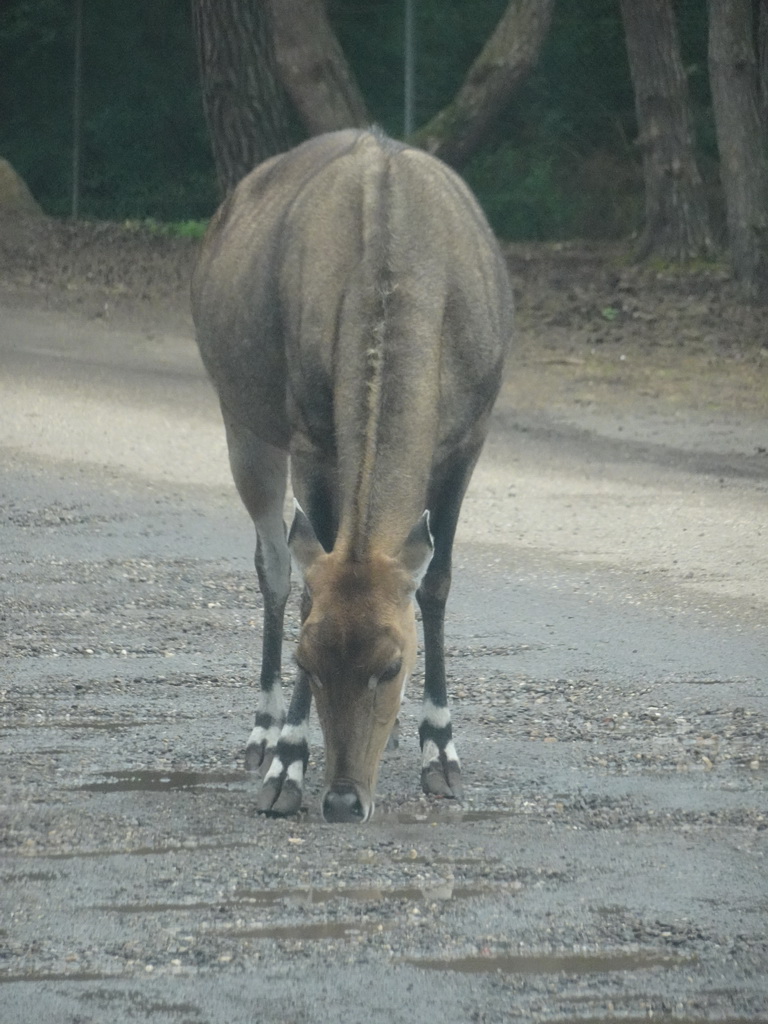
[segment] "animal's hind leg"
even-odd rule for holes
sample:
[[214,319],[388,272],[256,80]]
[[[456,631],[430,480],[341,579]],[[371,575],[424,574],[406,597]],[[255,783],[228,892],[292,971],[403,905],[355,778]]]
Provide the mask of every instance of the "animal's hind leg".
[[238,491],[255,525],[257,537],[255,564],[264,605],[260,691],[254,726],[247,742],[245,757],[246,770],[267,770],[276,750],[279,735],[285,720],[281,683],[281,664],[284,612],[290,588],[290,557],[287,546],[283,513],[287,474],[287,453],[265,442],[233,419],[223,410],[231,468]]
[[479,448],[469,455],[463,454],[447,467],[430,491],[430,524],[434,539],[434,554],[417,593],[417,598],[422,614],[425,656],[425,685],[419,735],[422,752],[421,784],[426,794],[461,799],[463,794],[460,762],[453,740],[452,725],[447,696],[444,647],[444,616],[451,580],[452,547],[463,497],[479,452]]

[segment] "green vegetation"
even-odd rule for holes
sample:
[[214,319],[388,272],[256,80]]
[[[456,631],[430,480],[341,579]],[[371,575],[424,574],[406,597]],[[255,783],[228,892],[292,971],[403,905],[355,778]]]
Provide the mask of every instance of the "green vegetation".
[[[638,227],[642,216],[642,181],[635,139],[634,107],[617,0],[558,0],[552,27],[538,65],[465,173],[497,230],[510,239],[624,236]],[[157,230],[196,234],[217,203],[213,166],[201,105],[188,0],[138,0],[126,5],[107,0],[84,0],[82,211],[88,217],[152,222]],[[7,0],[0,13],[0,151],[20,173],[46,211],[64,217],[70,210],[74,5],[53,0]],[[417,0],[417,124],[423,124],[449,101],[506,5],[506,0]],[[402,131],[402,3],[395,0],[329,0],[329,13],[376,121],[396,136]],[[677,6],[703,171],[716,182],[715,147],[706,72],[706,5],[696,0],[682,0]]]

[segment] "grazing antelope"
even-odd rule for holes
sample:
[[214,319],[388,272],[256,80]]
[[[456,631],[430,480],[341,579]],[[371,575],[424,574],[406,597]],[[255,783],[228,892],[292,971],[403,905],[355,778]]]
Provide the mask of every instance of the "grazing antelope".
[[[371,131],[346,130],[315,138],[258,166],[225,201],[210,226],[193,280],[193,312],[201,355],[219,395],[234,481],[257,530],[256,568],[265,606],[259,706],[246,749],[246,767],[265,772],[257,806],[263,812],[284,816],[299,810],[308,755],[308,720],[314,696],[325,740],[327,788],[322,801],[323,816],[330,822],[366,821],[372,814],[379,763],[416,657],[415,595],[422,613],[425,651],[425,688],[420,728],[422,789],[437,796],[461,798],[460,764],[452,738],[444,665],[444,612],[450,584],[452,543],[465,490],[485,437],[490,411],[498,391],[505,346],[511,331],[511,292],[503,259],[475,199],[457,175],[436,159]],[[304,584],[295,685],[286,716],[281,695],[281,652],[284,611],[289,592],[291,554]],[[297,510],[287,539],[282,518],[289,456]]]

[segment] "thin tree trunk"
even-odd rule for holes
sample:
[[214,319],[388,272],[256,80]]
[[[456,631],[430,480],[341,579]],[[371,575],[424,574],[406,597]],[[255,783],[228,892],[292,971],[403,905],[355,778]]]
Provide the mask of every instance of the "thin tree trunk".
[[324,0],[270,0],[274,27],[274,40],[278,69],[283,83],[308,134],[312,135],[347,127],[364,127],[370,120],[362,94],[327,17]]
[[270,7],[261,0],[193,0],[192,7],[201,77],[204,109],[212,144],[218,181],[222,193],[226,194],[259,162],[290,147],[288,100],[278,76],[273,43],[273,30]]
[[79,219],[81,188],[82,132],[83,118],[82,114],[83,44],[83,0],[75,0],[75,21],[73,93],[72,120],[72,171],[71,194],[71,217],[74,221]]
[[753,35],[753,14],[750,0],[709,0],[709,68],[720,158],[720,174],[725,194],[728,230],[734,276],[741,282],[748,297],[768,303],[768,140],[760,112],[757,59]]
[[681,59],[678,32],[670,0],[620,0],[634,93],[639,135],[637,141],[642,154],[645,191],[645,225],[637,250],[637,259],[656,257],[683,263],[713,254],[714,249],[702,181],[695,161],[692,129],[689,112],[687,83]]
[[759,80],[759,89],[761,116],[764,132],[768,137],[768,0],[755,0],[758,6],[757,17],[757,49]]
[[480,145],[489,128],[509,101],[513,93],[535,64],[550,24],[554,0],[511,0],[498,25],[469,71],[456,97],[425,126],[417,131],[409,140],[458,168],[463,166]]

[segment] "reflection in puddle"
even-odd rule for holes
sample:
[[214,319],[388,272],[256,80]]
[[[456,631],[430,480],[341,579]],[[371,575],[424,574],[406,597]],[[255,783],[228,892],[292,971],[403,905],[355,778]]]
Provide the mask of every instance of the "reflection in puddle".
[[231,908],[243,908],[249,906],[273,906],[284,902],[304,904],[321,904],[341,900],[358,902],[411,901],[436,901],[477,897],[488,895],[499,896],[501,892],[514,891],[514,887],[497,886],[492,889],[486,886],[456,886],[453,882],[436,880],[424,886],[389,887],[354,887],[333,889],[313,888],[279,888],[271,890],[236,890],[231,898],[211,902],[167,903],[145,903],[110,905],[98,905],[90,909],[121,914],[171,913],[197,911],[219,911]]
[[472,810],[463,810],[460,805],[451,804],[415,810],[377,811],[368,827],[380,825],[390,826],[394,824],[420,824],[453,823],[461,822],[465,823],[504,820],[508,819],[516,814],[514,810],[506,809]]
[[240,938],[265,938],[281,940],[314,940],[353,937],[357,935],[383,932],[386,926],[380,923],[331,921],[291,926],[269,926],[227,931],[225,935]]
[[[168,718],[138,719],[63,719],[47,718],[43,720],[23,722],[10,726],[3,730],[8,732],[26,729],[49,729],[53,730],[64,729],[80,730],[89,729],[101,730],[118,732],[127,729],[139,728],[149,725],[167,724]],[[60,750],[55,753],[69,753],[69,750]]]
[[107,773],[102,781],[83,784],[75,788],[82,791],[93,792],[166,791],[187,789],[232,783],[241,783],[248,780],[248,775],[245,771],[235,772],[198,772],[135,770]]
[[[29,859],[42,860],[61,860],[92,859],[131,856],[176,856],[204,851],[217,851],[243,849],[259,846],[256,838],[245,840],[223,840],[219,842],[211,843],[189,840],[183,843],[173,843],[163,846],[139,846],[127,848],[99,849],[36,852],[25,854]],[[426,863],[433,864],[467,865],[478,864],[486,865],[499,862],[501,858],[490,856],[486,858],[459,858],[405,855],[385,858],[395,864],[405,863],[412,864]],[[343,863],[360,864],[360,857],[343,859]],[[366,856],[366,861],[372,860]]]
[[0,878],[3,885],[12,884],[20,882],[49,882],[58,880],[59,876],[56,872],[34,871],[28,872],[18,872],[3,874]]
[[672,685],[707,686],[714,685],[723,685],[732,686],[733,680],[709,679],[695,678],[689,679],[673,679],[665,681],[660,684],[665,687]]
[[488,888],[476,886],[456,886],[453,882],[436,880],[424,886],[388,887],[369,886],[365,887],[349,887],[333,889],[314,888],[255,891],[244,890],[236,891],[235,898],[238,902],[277,902],[283,900],[306,902],[318,904],[345,899],[357,902],[378,902],[392,900],[420,901],[425,900],[445,900],[453,898],[467,898],[483,895],[492,892]]
[[223,901],[218,903],[199,902],[179,903],[157,903],[112,905],[108,904],[94,905],[87,909],[130,915],[137,914],[141,915],[146,914],[172,912],[185,912],[213,910],[220,909],[227,905]]
[[97,972],[78,971],[66,972],[47,972],[31,970],[26,972],[16,973],[5,973],[0,971],[0,984],[18,982],[30,982],[93,981],[115,980],[121,976]]
[[[650,1017],[623,1017],[578,1018],[578,1024],[648,1024]],[[711,1020],[707,1018],[684,1018],[676,1016],[658,1016],[654,1014],[653,1019],[654,1024],[711,1024]],[[717,1017],[717,1024],[763,1024],[763,1020],[729,1017],[725,1018]],[[559,1018],[550,1021],[550,1024],[573,1024],[573,1018],[564,1019]]]
[[[391,856],[387,859],[394,864],[402,863],[413,864],[448,864],[452,866],[475,866],[486,867],[491,864],[500,863],[501,857],[489,855],[482,857],[453,857],[420,855],[413,851],[405,856]],[[359,857],[354,863],[360,863]]]
[[[648,1024],[649,1017],[623,1017],[578,1018],[578,1024]],[[653,1015],[654,1024],[709,1024],[708,1019],[700,1018],[688,1018]],[[727,1017],[729,1018],[717,1018],[717,1024],[763,1024],[755,1019],[737,1018]],[[550,1024],[573,1024],[573,1018],[564,1019],[558,1018],[550,1022]]]
[[41,860],[66,860],[93,859],[130,856],[170,856],[177,857],[184,854],[196,854],[200,851],[215,851],[250,848],[256,845],[255,840],[236,840],[213,843],[203,843],[191,840],[187,842],[154,847],[148,846],[140,846],[128,848],[82,850],[33,853],[25,855],[30,859]]
[[672,968],[690,964],[693,959],[657,954],[633,953],[629,954],[564,954],[473,956],[448,960],[442,959],[405,959],[405,963],[424,969],[473,973],[553,974],[562,973],[579,975],[596,973],[643,970],[658,967]]

